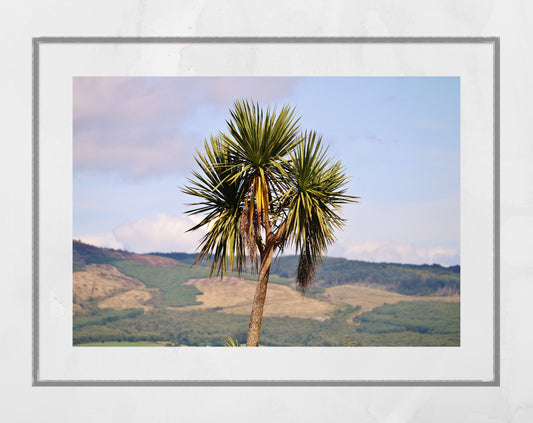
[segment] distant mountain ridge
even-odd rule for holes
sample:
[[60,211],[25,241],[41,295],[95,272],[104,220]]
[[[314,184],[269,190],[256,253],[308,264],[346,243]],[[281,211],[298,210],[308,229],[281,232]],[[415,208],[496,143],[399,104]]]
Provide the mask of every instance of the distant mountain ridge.
[[[326,257],[320,266],[311,292],[316,292],[324,288],[348,284],[358,284],[368,286],[373,286],[406,295],[427,296],[451,296],[460,294],[460,266],[443,267],[437,264],[423,265],[388,263],[376,263],[332,257]],[[74,269],[79,268],[85,264],[102,264],[109,263],[114,260],[130,260],[142,263],[156,260],[159,267],[174,266],[174,260],[180,264],[192,266],[196,258],[196,254],[182,253],[167,253],[155,252],[147,254],[138,254],[120,250],[97,247],[77,241],[73,241],[73,253]],[[272,263],[271,274],[284,278],[293,279],[297,266],[298,256],[280,256]],[[204,267],[201,263],[194,267]]]
[[[315,289],[355,283],[370,286],[374,286],[407,295],[433,296],[451,296],[460,294],[460,265],[444,267],[438,264],[423,265],[388,263],[376,263],[357,260],[351,260],[344,258],[326,257],[318,270],[314,284]],[[293,278],[297,268],[298,256],[280,256],[275,259],[271,268],[271,273],[284,278]],[[196,258],[196,254],[180,253],[162,253],[154,252],[149,255],[171,258],[192,265]]]

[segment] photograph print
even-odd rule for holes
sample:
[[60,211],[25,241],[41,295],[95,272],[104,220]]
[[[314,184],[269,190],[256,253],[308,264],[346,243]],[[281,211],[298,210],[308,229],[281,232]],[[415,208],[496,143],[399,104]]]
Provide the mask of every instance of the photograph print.
[[460,347],[460,77],[374,77],[73,77],[73,346],[78,347],[391,347]]

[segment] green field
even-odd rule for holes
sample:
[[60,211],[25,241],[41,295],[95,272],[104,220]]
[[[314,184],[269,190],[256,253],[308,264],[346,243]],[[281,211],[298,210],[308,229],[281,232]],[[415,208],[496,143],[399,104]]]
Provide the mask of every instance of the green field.
[[80,344],[74,345],[77,347],[164,347],[165,345],[160,343],[142,342],[100,342],[98,343],[94,343]]
[[458,333],[460,329],[460,305],[456,303],[449,303],[437,301],[429,301],[425,302],[401,302],[394,304],[388,304],[365,313],[353,320],[359,324],[357,332],[371,333],[375,334],[384,333],[411,332],[417,332],[423,334],[451,334]]
[[[348,340],[362,347],[367,346],[460,346],[460,340],[458,326],[458,305],[435,301],[402,303],[380,307],[357,317],[352,324],[347,319],[356,309],[348,307],[343,308],[324,321],[284,317],[264,317],[261,339],[261,346],[344,346]],[[93,324],[78,325],[79,317],[75,317],[74,344],[84,344],[98,342],[167,342],[176,346],[223,346],[227,337],[231,336],[241,344],[245,344],[249,320],[247,316],[237,315],[210,310],[172,311],[162,309],[131,317],[126,316],[132,311],[122,310],[123,317],[102,324],[96,319],[92,319]],[[409,307],[410,318],[400,320],[396,326],[383,326],[379,320],[384,313],[401,312],[404,307]],[[410,324],[410,319],[417,323],[429,313],[434,317],[424,325]],[[451,326],[440,323],[452,320]]]

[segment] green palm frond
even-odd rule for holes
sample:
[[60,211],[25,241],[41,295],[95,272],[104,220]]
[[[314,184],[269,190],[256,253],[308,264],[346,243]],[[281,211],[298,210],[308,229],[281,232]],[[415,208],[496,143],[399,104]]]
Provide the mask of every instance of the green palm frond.
[[327,156],[327,148],[322,148],[321,139],[315,132],[307,132],[302,135],[303,142],[291,153],[286,172],[290,180],[289,187],[280,199],[283,208],[286,212],[285,238],[290,243],[295,245],[300,257],[297,275],[297,285],[304,293],[311,282],[317,266],[322,259],[322,255],[335,240],[335,231],[343,227],[345,221],[340,214],[342,205],[354,201],[358,198],[346,194],[346,186],[348,179],[340,162],[334,161]]
[[232,119],[228,121],[228,133],[220,135],[233,161],[239,164],[239,169],[230,177],[229,182],[241,180],[243,188],[243,214],[240,232],[248,251],[249,257],[253,260],[257,251],[261,253],[266,241],[261,234],[263,227],[269,234],[272,230],[272,225],[275,221],[275,204],[273,200],[278,197],[284,184],[286,163],[290,153],[301,141],[299,134],[299,118],[295,118],[295,110],[286,105],[278,112],[269,108],[264,111],[256,104],[252,104],[246,101],[235,102],[234,108],[231,112]]
[[346,194],[346,186],[348,179],[340,162],[331,160],[322,146],[320,137],[314,132],[301,132],[293,107],[285,106],[278,112],[269,108],[262,110],[258,104],[241,101],[234,104],[226,132],[205,141],[205,153],[197,153],[196,161],[200,169],[189,180],[190,185],[183,188],[183,192],[197,198],[197,202],[190,204],[189,215],[202,214],[204,219],[190,230],[206,227],[208,232],[202,239],[197,260],[210,260],[212,273],[224,274],[227,268],[241,272],[250,262],[257,271],[258,254],[262,255],[267,245],[281,251],[288,245],[294,245],[300,258],[296,279],[303,293],[311,282],[318,264],[327,249],[335,240],[335,231],[343,227],[344,221],[340,214],[342,205],[353,201],[357,198]]
[[228,121],[228,135],[222,135],[236,161],[242,164],[244,173],[254,173],[262,169],[262,171],[280,169],[286,155],[290,153],[299,142],[298,136],[299,130],[298,122],[300,118],[296,118],[294,109],[288,106],[284,106],[279,113],[269,108],[264,111],[256,104],[251,104],[247,101],[235,102],[234,108],[231,112],[232,119]]
[[200,168],[200,172],[193,172],[194,178],[189,178],[190,185],[182,189],[184,193],[199,198],[198,202],[190,203],[191,209],[186,212],[190,215],[204,214],[203,220],[189,230],[191,231],[207,226],[207,232],[201,241],[201,249],[196,261],[211,262],[211,276],[215,273],[223,275],[228,268],[241,272],[245,266],[246,258],[239,230],[242,213],[242,183],[238,180],[232,180],[232,176],[239,171],[239,166],[232,162],[231,157],[219,139],[212,137],[204,142],[205,154],[197,153],[196,162]]
[[239,347],[240,345],[238,340],[239,339],[228,336],[225,340],[224,345],[227,347]]
[[345,337],[344,339],[343,337],[343,342],[344,346],[349,347],[359,347],[359,344],[358,344],[354,341],[349,338],[350,337]]

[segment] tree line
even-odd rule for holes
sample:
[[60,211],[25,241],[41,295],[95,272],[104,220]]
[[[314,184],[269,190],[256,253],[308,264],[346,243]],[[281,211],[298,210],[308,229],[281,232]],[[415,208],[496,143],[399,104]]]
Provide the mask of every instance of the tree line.
[[[316,280],[311,289],[310,293],[319,292],[324,288],[346,284],[363,284],[371,286],[375,285],[380,288],[406,295],[425,296],[439,296],[460,295],[460,265],[445,267],[438,264],[426,264],[422,265],[387,263],[376,263],[357,260],[350,260],[345,258],[325,257],[317,269]],[[271,274],[284,278],[293,278],[297,270],[299,260],[299,256],[278,256],[271,265]],[[182,263],[192,265],[197,255],[184,253],[152,253],[150,254],[176,259]]]

